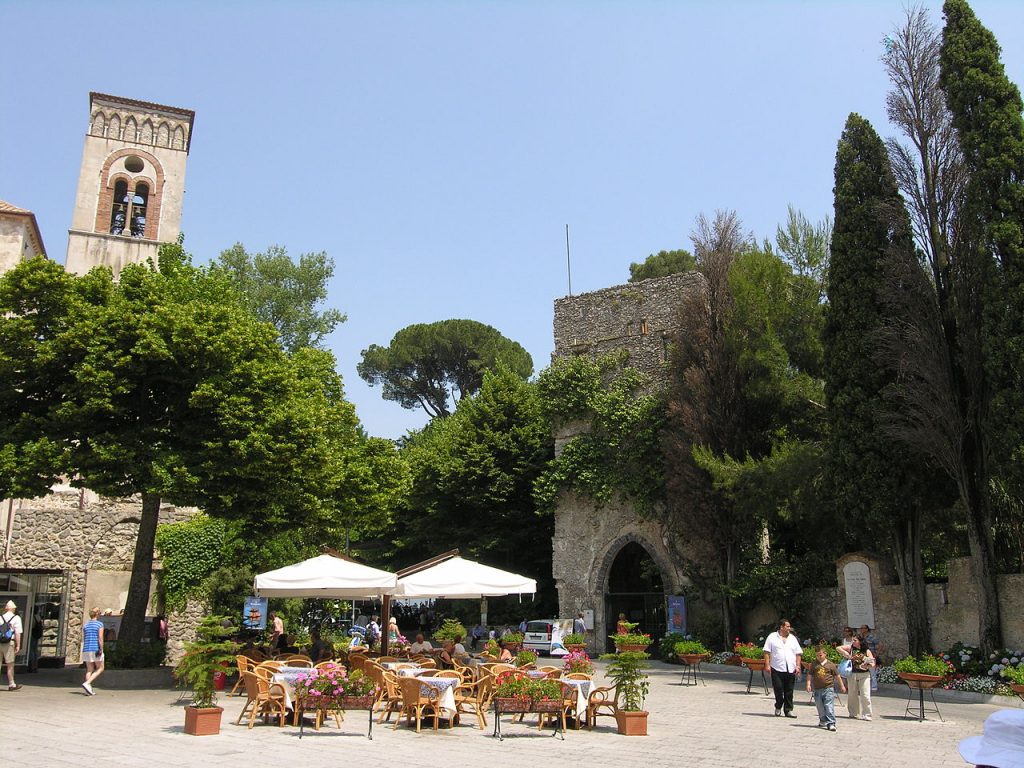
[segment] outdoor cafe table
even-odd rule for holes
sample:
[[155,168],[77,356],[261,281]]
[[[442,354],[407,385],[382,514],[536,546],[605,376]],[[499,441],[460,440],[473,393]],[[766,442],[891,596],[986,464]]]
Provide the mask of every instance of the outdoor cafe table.
[[575,689],[576,701],[576,719],[585,716],[589,700],[589,695],[593,685],[593,680],[571,679],[560,679],[559,682]]
[[[461,682],[459,679],[448,677],[421,676],[416,674],[402,676],[411,676],[422,681],[421,691],[424,695],[428,694],[431,686],[440,690],[438,703],[441,708],[447,710],[450,714],[450,716],[454,716],[457,708],[454,692],[455,687]],[[399,670],[400,674],[408,670]]]
[[305,674],[310,674],[313,670],[307,667],[295,667],[283,666],[272,675],[272,682],[280,684],[285,693],[285,700],[286,708],[293,709],[293,703],[295,684],[299,676]]

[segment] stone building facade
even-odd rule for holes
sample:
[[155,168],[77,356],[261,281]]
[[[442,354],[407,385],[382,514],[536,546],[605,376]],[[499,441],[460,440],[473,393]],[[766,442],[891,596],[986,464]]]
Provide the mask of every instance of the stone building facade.
[[19,208],[7,202],[0,200],[0,274],[4,273],[22,261],[45,253],[42,237],[34,214],[30,211]]
[[[629,503],[620,501],[598,507],[592,500],[564,493],[555,512],[555,531],[553,541],[553,574],[558,592],[560,616],[567,617],[582,612],[593,615],[594,647],[603,651],[620,612],[641,624],[642,630],[659,634],[664,626],[664,596],[680,594],[688,583],[673,552],[694,552],[694,543],[686,541],[658,521],[639,516]],[[554,358],[584,354],[596,357],[613,352],[626,352],[629,365],[649,376],[653,387],[660,388],[666,384],[666,366],[672,342],[679,330],[678,314],[684,303],[702,300],[703,277],[691,272],[626,284],[556,300],[554,308]],[[638,556],[658,573],[647,585],[616,593],[612,575],[619,558]],[[568,424],[555,435],[555,452],[560,452],[567,442],[588,427],[585,423]]]
[[[27,663],[33,643],[38,657],[78,662],[83,621],[92,606],[112,614],[103,620],[116,632],[119,612],[124,609],[142,505],[140,499],[109,499],[61,484],[46,497],[30,500],[8,500],[4,505],[5,537],[0,582],[0,593],[14,598],[30,634],[17,663]],[[160,523],[181,521],[196,513],[194,509],[164,505],[160,512]],[[162,610],[154,598],[147,613],[154,616]],[[160,567],[157,561],[152,594],[156,592]]]

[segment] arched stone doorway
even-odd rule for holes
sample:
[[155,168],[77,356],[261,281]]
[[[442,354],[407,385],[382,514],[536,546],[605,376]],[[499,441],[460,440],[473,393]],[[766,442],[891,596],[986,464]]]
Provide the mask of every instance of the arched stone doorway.
[[[614,635],[619,614],[624,613],[627,621],[639,623],[639,630],[650,634],[654,643],[664,634],[666,623],[666,606],[664,581],[661,568],[645,547],[637,540],[626,541],[607,567],[607,579],[605,589],[605,627],[607,636]],[[613,650],[609,639],[608,649]]]

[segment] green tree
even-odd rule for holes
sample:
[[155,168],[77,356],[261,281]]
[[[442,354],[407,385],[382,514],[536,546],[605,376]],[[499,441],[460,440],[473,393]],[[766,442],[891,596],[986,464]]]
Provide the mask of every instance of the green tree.
[[668,276],[674,274],[693,270],[695,266],[693,255],[685,249],[679,249],[668,251],[663,250],[655,254],[650,254],[643,263],[630,263],[630,275],[629,282],[637,282],[643,280]]
[[435,420],[411,439],[402,452],[410,467],[412,483],[408,512],[399,517],[396,535],[399,555],[403,563],[414,562],[456,547],[467,556],[539,579],[541,592],[551,594],[551,540],[554,520],[548,511],[541,515],[533,498],[533,484],[552,455],[552,441],[541,412],[535,386],[522,380],[520,375],[499,364],[497,370],[485,373],[479,393],[461,400],[449,418]]
[[[773,562],[785,560],[783,529],[798,531],[813,509],[820,436],[824,425],[821,384],[822,353],[818,335],[823,320],[818,285],[812,276],[797,274],[776,254],[754,248],[735,215],[719,213],[712,223],[699,219],[694,235],[699,270],[705,279],[705,300],[680,307],[680,327],[670,368],[672,377],[668,395],[668,421],[664,436],[667,470],[667,510],[669,526],[693,532],[692,538],[704,540],[712,554],[678,552],[694,580],[720,599],[724,642],[728,642],[738,629],[739,600],[752,586],[746,575],[768,558]],[[780,546],[764,547],[777,532]]]
[[817,287],[819,291],[818,300],[822,299],[825,291],[832,226],[828,217],[816,224],[811,222],[804,214],[788,205],[786,226],[777,226],[775,243],[797,275],[808,279],[803,285]]
[[[961,497],[967,497],[967,530],[978,588],[980,645],[990,651],[1003,645],[996,577],[996,563],[993,530],[997,522],[993,494],[1001,477],[1018,501],[1024,493],[1024,472],[1020,469],[1024,451],[1024,383],[1021,372],[1024,361],[1024,196],[1024,124],[1020,91],[1005,75],[996,38],[979,21],[964,0],[947,0],[943,7],[946,19],[940,56],[940,81],[960,143],[969,177],[960,216],[956,256],[973,292],[959,314],[977,327],[980,344],[967,352],[975,355],[964,364],[971,377],[974,409],[964,449],[974,462],[970,472],[958,480]],[[1019,502],[1004,506],[1011,511],[1019,507]]]
[[216,267],[227,273],[251,310],[261,319],[271,324],[278,330],[282,346],[291,353],[300,348],[320,346],[324,337],[331,333],[338,324],[345,321],[345,315],[336,309],[316,309],[327,299],[327,284],[334,272],[334,263],[325,252],[302,254],[297,263],[290,258],[284,247],[272,246],[265,252],[249,254],[241,243],[236,243],[233,247],[222,252],[216,262]]
[[904,593],[909,643],[919,652],[929,645],[921,549],[921,529],[928,484],[922,470],[923,457],[894,436],[888,426],[892,410],[886,399],[887,392],[897,385],[897,371],[880,358],[885,326],[892,320],[886,305],[886,273],[891,272],[893,262],[912,263],[915,257],[910,220],[897,187],[882,140],[867,121],[851,113],[839,142],[835,170],[835,219],[828,279],[828,308],[825,332],[826,390],[829,412],[829,482],[838,508],[852,531],[888,531]]
[[480,390],[486,370],[494,370],[500,362],[525,381],[533,374],[533,362],[528,352],[519,344],[505,337],[493,327],[471,320],[452,319],[428,324],[415,324],[398,331],[387,348],[375,344],[362,351],[362,360],[357,366],[358,374],[372,386],[381,385],[384,399],[395,401],[408,410],[421,407],[432,417],[449,415],[452,401],[457,403],[463,398]]
[[[156,526],[161,501],[202,506],[212,515],[243,518],[258,510],[267,525],[287,523],[299,526],[324,514],[326,503],[319,489],[329,486],[334,432],[342,428],[340,386],[328,354],[306,349],[289,358],[277,344],[275,330],[244,309],[223,273],[195,268],[179,246],[162,246],[158,271],[153,265],[131,265],[114,282],[108,270],[95,270],[83,278],[70,278],[38,259],[16,269],[1,294],[12,297],[11,285],[30,291],[0,310],[0,327],[24,338],[26,325],[46,323],[46,343],[29,362],[33,373],[53,373],[47,354],[59,354],[57,377],[7,399],[16,403],[19,396],[38,417],[17,436],[24,443],[30,427],[60,449],[60,464],[76,484],[109,496],[142,495],[142,511],[120,641],[131,643],[140,639],[149,591]],[[64,306],[64,317],[44,319],[23,313],[31,306]],[[52,468],[22,466],[18,474],[43,478]],[[22,343],[18,355],[28,355],[33,348]],[[72,298],[77,294],[91,299],[84,305]],[[38,451],[40,459],[52,458],[48,451]]]

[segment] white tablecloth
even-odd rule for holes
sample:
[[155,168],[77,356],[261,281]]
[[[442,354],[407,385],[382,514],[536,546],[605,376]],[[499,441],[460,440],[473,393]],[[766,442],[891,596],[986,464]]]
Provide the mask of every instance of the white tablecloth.
[[293,707],[294,692],[296,680],[302,675],[308,675],[314,671],[313,669],[301,667],[282,667],[279,671],[275,672],[272,677],[272,682],[279,683],[284,690],[285,696],[286,707],[290,709]]
[[593,681],[589,680],[563,679],[559,681],[574,688],[576,693],[576,709],[577,717],[584,717],[586,713],[590,692],[593,686]]
[[[439,705],[450,713],[450,715],[454,715],[456,708],[454,689],[461,681],[455,678],[445,677],[432,677],[434,676],[421,677],[414,675],[413,676],[432,686],[442,689],[439,698]],[[429,689],[427,685],[422,685],[421,690],[424,695],[429,694]]]

